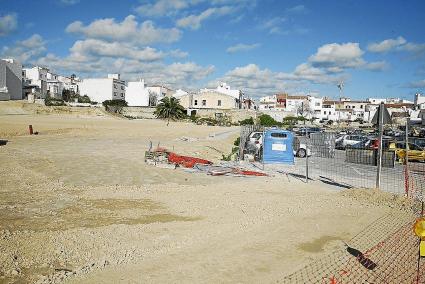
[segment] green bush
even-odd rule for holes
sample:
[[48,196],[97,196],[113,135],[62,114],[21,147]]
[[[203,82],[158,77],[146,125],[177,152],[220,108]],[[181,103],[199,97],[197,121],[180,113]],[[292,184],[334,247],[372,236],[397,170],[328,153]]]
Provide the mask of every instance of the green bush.
[[91,103],[91,102],[90,98],[86,95],[82,96],[78,96],[78,102],[81,103]]
[[236,140],[234,142],[234,146],[238,146],[239,148],[240,142],[240,137],[236,138]]
[[239,121],[239,124],[242,125],[254,125],[254,120],[251,116],[250,118],[245,119],[241,121]]
[[128,103],[124,100],[106,100],[102,102],[102,105],[106,107],[109,106],[115,106],[124,107],[128,106]]
[[62,100],[60,99],[56,99],[49,96],[51,95],[47,95],[45,99],[45,105],[48,106],[64,106],[65,104],[66,103]]
[[268,127],[275,126],[280,126],[283,124],[277,121],[269,115],[265,114],[262,114],[259,118],[260,125]]

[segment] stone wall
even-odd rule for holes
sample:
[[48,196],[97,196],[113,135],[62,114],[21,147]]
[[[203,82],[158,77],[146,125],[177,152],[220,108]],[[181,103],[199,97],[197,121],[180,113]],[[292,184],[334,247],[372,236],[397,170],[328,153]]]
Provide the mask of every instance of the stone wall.
[[119,111],[120,114],[124,116],[129,118],[140,119],[153,119],[157,117],[154,115],[155,107],[122,107]]
[[235,123],[248,118],[253,117],[255,121],[259,113],[253,110],[237,109],[230,110],[210,109],[198,109],[194,111],[196,111],[196,115],[200,117],[204,117],[217,118],[221,116],[225,116],[230,118],[231,122]]

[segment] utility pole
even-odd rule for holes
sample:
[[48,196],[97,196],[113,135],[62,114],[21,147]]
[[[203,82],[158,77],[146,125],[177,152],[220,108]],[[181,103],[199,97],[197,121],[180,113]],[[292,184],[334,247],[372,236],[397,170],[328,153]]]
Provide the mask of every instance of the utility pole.
[[405,131],[405,142],[406,140],[405,149],[405,191],[408,198],[409,196],[409,176],[408,159],[408,154],[409,146],[408,148],[409,141],[408,136],[409,138],[409,128],[410,118],[407,118],[406,122]]
[[[339,106],[341,103],[342,99],[342,95],[344,84],[344,83],[342,80],[337,86],[339,89],[339,95],[340,93],[339,100]],[[338,125],[340,124],[340,120],[341,118],[340,119],[341,114],[339,109],[338,114]]]
[[379,107],[378,120],[377,119],[378,124],[378,128],[379,134],[378,139],[378,143],[377,164],[377,169],[376,184],[376,188],[379,189],[381,185],[381,181],[382,161],[382,147],[383,143],[382,139],[383,135],[383,126],[384,122],[383,118],[384,114],[384,107],[385,107],[383,102],[382,101]]

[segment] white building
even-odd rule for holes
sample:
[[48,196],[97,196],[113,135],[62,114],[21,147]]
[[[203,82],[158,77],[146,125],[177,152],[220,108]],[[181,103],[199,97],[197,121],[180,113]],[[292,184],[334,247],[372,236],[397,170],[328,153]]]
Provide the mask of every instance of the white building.
[[425,96],[421,95],[423,94],[417,93],[415,95],[414,106],[415,104],[415,109],[425,109]]
[[322,117],[323,102],[323,98],[319,98],[314,96],[308,96],[308,106],[310,110],[311,114],[311,117],[314,118],[321,119]]
[[276,108],[277,100],[276,95],[271,95],[273,96],[269,96],[261,97],[259,100],[259,109],[260,111],[267,110],[273,110]]
[[371,104],[379,104],[383,102],[384,103],[388,102],[387,101],[386,99],[382,98],[367,98],[367,102],[369,102]]
[[25,78],[26,78],[31,85],[36,86],[36,92],[40,98],[45,98],[47,93],[47,79],[48,81],[47,75],[49,71],[48,69],[43,67],[37,66],[30,68],[25,68],[23,69]]
[[143,79],[139,80],[141,81],[132,82],[128,82],[125,93],[125,98],[129,106],[149,106],[149,91]]
[[243,92],[241,90],[231,89],[230,86],[225,83],[220,83],[219,86],[218,85],[216,89],[211,89],[203,88],[205,89],[200,89],[199,93],[214,93],[214,92],[223,94],[235,98],[238,105],[237,108],[241,109],[243,104],[244,96]]
[[363,121],[365,117],[366,105],[367,107],[368,103],[367,101],[344,101],[343,104],[343,108],[352,110],[352,115],[354,115],[354,120],[356,119],[360,119]]
[[22,65],[15,60],[11,59],[2,59],[0,62],[0,100],[21,100],[23,95],[22,90]]
[[108,74],[108,78],[93,78],[85,79],[78,83],[79,90],[81,96],[87,95],[91,101],[101,103],[106,100],[125,100],[125,81],[120,79],[120,74]]

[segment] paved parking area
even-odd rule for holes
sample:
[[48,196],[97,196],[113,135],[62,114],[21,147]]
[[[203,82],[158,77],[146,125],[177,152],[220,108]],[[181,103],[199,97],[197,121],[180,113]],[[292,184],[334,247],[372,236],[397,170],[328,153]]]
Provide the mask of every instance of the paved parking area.
[[[308,160],[308,175],[310,179],[319,180],[326,183],[344,188],[352,187],[375,188],[376,182],[377,166],[351,163],[345,162],[345,151],[336,150],[334,158],[327,158],[315,157],[313,152],[311,157],[307,159],[303,158],[295,158],[295,165],[266,165],[266,169],[278,171],[283,173],[287,173],[293,177],[305,180],[307,162]],[[405,188],[404,167],[397,163],[394,168],[382,168],[381,181],[381,188],[386,191],[399,194],[404,194]],[[423,164],[418,165],[423,166]]]

